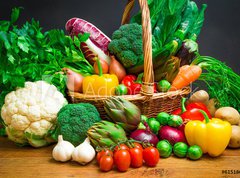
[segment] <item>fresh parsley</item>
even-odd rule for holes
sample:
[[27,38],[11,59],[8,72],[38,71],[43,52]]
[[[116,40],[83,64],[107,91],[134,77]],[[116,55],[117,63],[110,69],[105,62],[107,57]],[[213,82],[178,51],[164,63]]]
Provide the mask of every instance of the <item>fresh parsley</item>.
[[0,108],[3,106],[5,95],[17,88],[15,87],[23,87],[26,80],[27,81],[33,81],[44,80],[54,85],[65,95],[66,85],[65,81],[66,77],[65,74],[61,72],[63,67],[67,67],[72,69],[77,72],[81,73],[83,75],[91,75],[93,72],[93,68],[85,58],[79,47],[81,42],[85,41],[89,38],[89,34],[85,34],[72,38],[64,34],[63,30],[55,29],[45,32],[43,32],[38,22],[33,19],[29,22],[26,22],[21,28],[14,24],[18,19],[20,12],[20,8],[13,8],[10,21],[0,21]]

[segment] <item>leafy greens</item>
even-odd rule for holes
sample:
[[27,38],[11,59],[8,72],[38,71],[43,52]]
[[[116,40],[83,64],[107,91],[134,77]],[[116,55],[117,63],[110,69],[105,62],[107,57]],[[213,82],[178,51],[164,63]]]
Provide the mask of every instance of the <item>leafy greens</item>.
[[70,68],[76,72],[80,73],[85,76],[93,74],[93,68],[85,58],[82,52],[77,46],[79,47],[81,42],[85,41],[89,38],[89,34],[80,35],[73,39],[68,36],[66,36],[62,30],[54,29],[43,33],[39,23],[33,19],[29,22],[26,22],[21,28],[14,24],[18,19],[20,12],[20,8],[13,8],[10,21],[0,21],[0,109],[3,106],[5,95],[19,87],[23,87],[26,80],[27,81],[33,81],[44,80],[54,85],[65,95],[66,84],[65,82],[66,76],[62,71],[63,66],[64,67]]
[[[201,10],[199,10],[195,2],[190,0],[148,0],[151,21],[152,33],[159,45],[159,51],[174,40],[178,41],[178,45],[177,50],[172,52],[173,56],[179,50],[182,45],[182,42],[187,39],[191,39],[194,41],[196,41],[199,34],[203,25],[204,17],[204,13],[206,9],[206,4],[203,4]],[[130,19],[130,23],[136,23],[141,24],[141,12],[139,12]]]
[[236,109],[240,112],[240,76],[237,74],[230,68],[227,65],[220,61],[212,57],[206,56],[200,56],[199,53],[192,63],[194,65],[199,65],[203,70],[204,68],[203,72],[198,80],[205,82],[208,88],[208,92],[211,98],[216,98],[218,103],[217,104],[218,107],[230,106]]

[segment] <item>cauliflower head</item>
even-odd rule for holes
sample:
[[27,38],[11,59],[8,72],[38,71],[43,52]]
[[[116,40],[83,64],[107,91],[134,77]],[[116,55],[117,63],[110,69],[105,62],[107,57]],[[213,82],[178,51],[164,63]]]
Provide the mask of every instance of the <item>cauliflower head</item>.
[[67,100],[64,97],[62,93],[60,93],[54,85],[51,85],[44,81],[38,81],[36,82],[25,82],[25,88],[19,88],[15,91],[13,91],[6,95],[4,104],[1,110],[1,116],[6,126],[6,132],[9,139],[21,145],[31,144],[34,147],[41,147],[49,144],[55,140],[50,139],[49,131],[55,127],[56,120],[57,114],[62,107],[67,104]]

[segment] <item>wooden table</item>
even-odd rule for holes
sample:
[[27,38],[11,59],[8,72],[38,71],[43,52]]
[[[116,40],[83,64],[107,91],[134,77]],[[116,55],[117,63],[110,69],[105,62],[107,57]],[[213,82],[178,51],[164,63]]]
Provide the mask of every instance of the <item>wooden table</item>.
[[186,178],[191,177],[212,177],[210,178],[219,177],[225,178],[232,177],[240,177],[240,149],[236,150],[226,150],[223,155],[217,158],[212,158],[206,155],[198,161],[192,161],[185,158],[182,159],[172,156],[166,159],[161,158],[158,165],[152,169],[145,166],[137,169],[130,168],[126,173],[120,173],[115,170],[105,173],[100,171],[95,161],[86,166],[82,166],[75,162],[60,163],[53,160],[51,154],[54,145],[37,149],[30,147],[19,147],[17,146],[6,138],[0,137],[0,177],[3,178],[8,177],[12,178],[16,177],[20,178],[35,177],[76,177],[84,177],[86,178],[97,177],[101,178],[126,177],[138,178],[143,177],[175,177],[179,178],[182,177]]

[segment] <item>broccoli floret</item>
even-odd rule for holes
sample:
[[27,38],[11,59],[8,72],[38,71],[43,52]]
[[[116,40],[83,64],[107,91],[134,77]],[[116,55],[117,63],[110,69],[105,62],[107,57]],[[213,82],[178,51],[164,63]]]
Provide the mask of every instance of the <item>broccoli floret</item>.
[[142,55],[144,53],[140,50],[138,50],[142,48],[142,41],[141,40],[137,40],[133,42],[132,45],[132,51],[138,56]]
[[[143,63],[143,57],[142,36],[142,26],[135,23],[130,24],[122,25],[119,29],[114,32],[112,36],[112,40],[109,45],[108,47],[109,51],[117,57],[124,66],[125,68],[129,68],[133,66],[138,64]],[[152,38],[152,45],[153,51],[158,48],[158,45],[153,35]]]
[[95,122],[99,122],[101,120],[100,115],[96,108],[96,107],[89,103],[80,103],[76,104],[69,104],[65,106],[59,111],[57,119],[56,127],[56,131],[57,135],[62,135],[64,140],[66,140],[70,142],[75,146],[77,146],[84,141],[87,136],[87,131]]
[[130,49],[131,49],[131,45],[128,40],[128,39],[124,37],[125,38],[123,38],[120,40],[118,42],[119,47],[117,48],[120,50],[119,53],[122,49],[124,51]]
[[114,32],[112,38],[117,39],[123,38],[122,37],[122,32],[118,30]]
[[122,60],[126,61],[125,62],[125,67],[127,68],[135,65],[135,63],[136,65],[138,61],[137,60],[138,57],[136,55],[133,51],[122,51],[121,54]]

